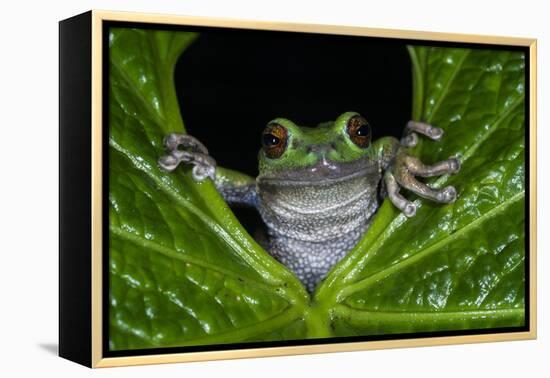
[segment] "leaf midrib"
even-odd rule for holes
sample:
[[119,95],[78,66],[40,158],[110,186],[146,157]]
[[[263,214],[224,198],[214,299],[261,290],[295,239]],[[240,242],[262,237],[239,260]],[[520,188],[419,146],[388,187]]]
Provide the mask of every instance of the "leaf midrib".
[[223,332],[187,340],[184,342],[178,342],[173,345],[163,345],[163,347],[178,347],[190,345],[192,346],[209,344],[210,345],[214,344],[233,343],[237,340],[243,340],[252,338],[253,336],[272,331],[277,328],[287,325],[302,317],[303,311],[300,307],[294,306],[289,306],[281,312],[276,315],[259,322],[243,327],[233,329]]
[[197,259],[183,253],[138,236],[130,232],[125,230],[121,227],[110,225],[109,230],[114,234],[121,238],[138,246],[147,248],[168,257],[180,260],[185,263],[187,263],[202,267],[202,268],[214,271],[222,275],[226,275],[232,277],[237,280],[243,280],[255,286],[260,287],[271,292],[274,288],[274,287],[259,281],[253,280],[249,277],[244,276],[233,270],[211,264],[203,260]]
[[498,127],[499,124],[505,120],[507,116],[521,104],[523,103],[524,99],[524,94],[521,94],[509,107],[499,114],[494,123],[490,126],[485,134],[474,142],[464,153],[461,160],[464,161],[471,157],[482,143],[486,141],[494,132]]
[[117,73],[132,90],[132,93],[135,94],[139,101],[148,112],[151,117],[155,120],[157,126],[163,124],[165,120],[152,106],[150,102],[145,98],[140,90],[136,89],[136,85],[134,83],[126,73],[120,66],[116,61],[111,60],[112,68],[116,68],[115,69]]
[[436,101],[430,113],[429,117],[427,117],[426,122],[430,123],[435,115],[444,99],[447,95],[451,86],[462,66],[465,61],[469,55],[471,50],[466,50],[460,60],[453,69],[444,87],[440,93],[440,95]]
[[521,191],[495,207],[459,230],[439,240],[435,243],[424,249],[419,251],[407,258],[365,278],[343,288],[336,294],[336,301],[339,302],[356,292],[364,289],[381,279],[386,278],[432,253],[438,250],[443,246],[463,235],[487,220],[492,218],[508,208],[511,205],[524,197],[525,192]]
[[470,318],[478,316],[486,316],[497,315],[504,316],[508,315],[513,316],[521,316],[525,311],[524,307],[472,310],[450,311],[416,311],[412,312],[406,311],[402,312],[396,311],[377,311],[357,309],[341,304],[334,307],[334,315],[348,318],[350,317],[357,321],[370,322],[380,320],[387,322],[392,321],[429,320],[435,320],[442,319],[446,320],[463,319],[466,317]]

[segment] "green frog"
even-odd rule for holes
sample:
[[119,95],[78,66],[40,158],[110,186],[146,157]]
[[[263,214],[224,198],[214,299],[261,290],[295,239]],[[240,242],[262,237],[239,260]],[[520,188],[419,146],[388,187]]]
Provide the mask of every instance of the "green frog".
[[444,130],[422,122],[408,121],[403,138],[385,137],[372,142],[371,127],[365,118],[356,112],[345,112],[334,121],[321,123],[315,128],[299,126],[287,119],[277,118],[267,124],[261,136],[262,147],[258,153],[259,175],[255,178],[227,169],[218,167],[205,146],[193,136],[182,134],[169,134],[165,139],[167,154],[159,159],[159,166],[166,171],[174,171],[180,163],[191,164],[194,180],[212,179],[227,203],[251,206],[257,209],[267,228],[267,250],[279,261],[292,270],[311,293],[332,267],[354,248],[366,231],[382,201],[386,196],[407,218],[415,215],[417,206],[400,193],[400,189],[406,189],[421,197],[439,203],[452,203],[458,195],[452,185],[437,190],[416,179],[455,173],[461,168],[456,156],[427,166],[407,151],[416,145],[420,134],[437,141],[441,139]]

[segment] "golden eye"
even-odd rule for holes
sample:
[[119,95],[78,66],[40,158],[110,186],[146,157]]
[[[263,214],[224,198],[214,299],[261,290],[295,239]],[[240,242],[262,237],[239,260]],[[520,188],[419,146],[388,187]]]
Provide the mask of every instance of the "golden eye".
[[287,129],[280,125],[276,123],[271,123],[267,125],[267,126],[262,135],[262,143],[263,149],[267,157],[274,159],[280,157],[284,152],[286,150],[288,135]]
[[371,139],[371,130],[370,126],[364,117],[359,115],[355,115],[348,120],[346,128],[348,134],[353,143],[362,148],[366,148],[369,147]]

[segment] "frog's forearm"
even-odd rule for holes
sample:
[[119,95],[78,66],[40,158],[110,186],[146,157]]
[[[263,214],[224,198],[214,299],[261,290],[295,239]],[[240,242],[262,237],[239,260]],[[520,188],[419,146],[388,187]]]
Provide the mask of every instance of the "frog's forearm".
[[257,207],[258,199],[255,179],[245,174],[229,169],[221,167],[216,167],[215,182],[216,187],[220,193],[228,203]]
[[375,155],[375,159],[379,162],[381,168],[384,172],[390,166],[397,155],[401,147],[400,141],[393,137],[384,137],[374,142],[372,146]]

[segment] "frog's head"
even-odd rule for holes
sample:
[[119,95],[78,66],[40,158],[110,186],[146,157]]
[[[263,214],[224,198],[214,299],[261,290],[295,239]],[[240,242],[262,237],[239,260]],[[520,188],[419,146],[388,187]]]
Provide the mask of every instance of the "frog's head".
[[354,112],[346,112],[338,117],[335,121],[323,123],[314,128],[298,126],[290,120],[282,118],[275,119],[268,123],[262,135],[262,148],[259,153],[259,180],[279,180],[297,182],[322,183],[328,180],[333,181],[360,174],[373,169],[375,165],[371,144],[371,128],[365,118]]

